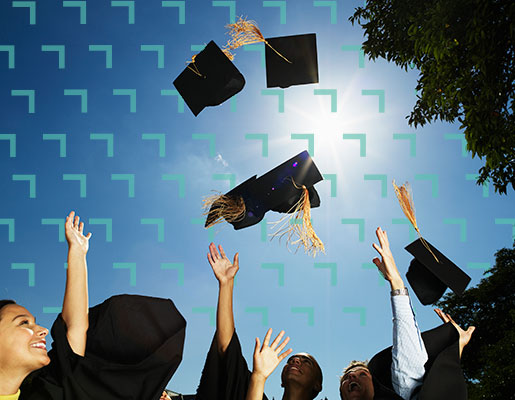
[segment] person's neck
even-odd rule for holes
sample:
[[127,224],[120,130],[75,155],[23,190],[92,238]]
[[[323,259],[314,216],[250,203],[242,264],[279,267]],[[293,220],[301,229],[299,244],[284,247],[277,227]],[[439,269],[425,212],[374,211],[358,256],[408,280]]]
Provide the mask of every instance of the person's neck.
[[20,387],[24,379],[27,377],[28,373],[21,373],[18,371],[13,371],[5,370],[0,368],[0,395],[11,395],[16,394]]
[[285,388],[283,395],[282,400],[312,400],[311,394],[311,390],[310,389],[308,393],[305,388],[295,385],[294,386],[290,386],[286,387]]

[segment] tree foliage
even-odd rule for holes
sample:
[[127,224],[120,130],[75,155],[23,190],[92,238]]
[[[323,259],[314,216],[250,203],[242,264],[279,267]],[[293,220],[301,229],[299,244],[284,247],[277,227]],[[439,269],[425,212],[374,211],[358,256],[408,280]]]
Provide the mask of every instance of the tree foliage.
[[450,314],[457,323],[465,329],[472,324],[477,327],[471,340],[464,350],[462,360],[463,369],[469,388],[469,399],[515,399],[515,242],[513,248],[503,248],[495,254],[496,258],[495,267],[485,272],[486,277],[475,287],[466,290],[461,298],[452,293],[447,295],[438,304],[444,311]]
[[364,52],[373,60],[380,57],[393,62],[405,69],[416,67],[420,72],[416,88],[418,92],[416,105],[409,116],[409,124],[415,127],[424,125],[438,119],[450,122],[459,121],[464,132],[468,149],[473,155],[485,160],[485,164],[479,171],[477,183],[481,184],[487,180],[491,180],[496,191],[505,195],[509,184],[515,189],[515,2],[511,0],[375,0],[366,2],[365,6],[357,8],[349,19],[353,24],[357,22],[365,30]]

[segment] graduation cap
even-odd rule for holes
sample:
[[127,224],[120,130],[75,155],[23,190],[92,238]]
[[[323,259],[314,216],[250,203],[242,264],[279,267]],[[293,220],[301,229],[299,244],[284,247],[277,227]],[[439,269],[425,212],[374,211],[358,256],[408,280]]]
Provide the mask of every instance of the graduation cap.
[[[260,177],[255,175],[225,194],[210,196],[204,200],[204,208],[207,215],[205,226],[207,228],[224,221],[228,222],[237,230],[257,224],[263,219],[266,212],[271,211],[288,214],[286,219],[282,219],[277,223],[280,227],[274,236],[287,236],[288,243],[303,245],[307,252],[316,252],[324,249],[323,244],[316,235],[311,225],[310,208],[320,206],[320,198],[313,185],[324,179],[307,151],[303,151]],[[298,236],[297,240],[292,243],[293,236]],[[290,223],[291,218],[296,220]]]
[[242,90],[245,84],[245,80],[243,76],[230,60],[230,53],[227,53],[218,47],[214,41],[210,41],[204,49],[198,54],[194,56],[193,60],[173,82],[174,85],[192,112],[196,117],[206,106],[217,106],[224,102]]
[[228,42],[224,49],[228,51],[235,49],[243,45],[262,42],[265,46],[267,87],[277,87],[286,88],[293,85],[297,85],[314,83],[318,83],[318,65],[317,58],[316,37],[316,33],[268,38],[264,38],[255,21],[247,20],[240,17],[236,23],[227,25],[228,33],[231,38]]
[[421,303],[425,305],[432,304],[440,299],[448,287],[452,289],[457,295],[462,295],[471,279],[471,278],[442,253],[423,238],[419,238],[404,248],[415,258],[411,261],[406,277],[411,286]]
[[267,88],[276,87],[286,88],[293,85],[310,84],[319,82],[318,73],[317,53],[316,42],[316,33],[279,37],[267,38],[265,43],[268,45],[265,48]]
[[440,299],[448,287],[452,289],[457,295],[462,295],[471,278],[436,248],[421,236],[420,231],[417,225],[411,191],[408,182],[400,187],[393,182],[395,191],[402,209],[414,227],[418,234],[419,238],[404,248],[415,258],[411,261],[406,277],[420,302],[425,305],[432,304]]

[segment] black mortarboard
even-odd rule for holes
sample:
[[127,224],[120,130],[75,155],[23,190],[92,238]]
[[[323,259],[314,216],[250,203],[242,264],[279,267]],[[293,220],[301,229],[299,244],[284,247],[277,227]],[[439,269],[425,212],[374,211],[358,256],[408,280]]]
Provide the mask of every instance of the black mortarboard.
[[286,88],[293,85],[297,85],[315,83],[319,83],[318,71],[316,40],[316,34],[312,33],[310,34],[296,35],[290,36],[267,38],[265,48],[267,87],[277,87]]
[[[314,187],[317,182],[324,179],[306,150],[259,177],[253,176],[224,195],[213,196],[205,202],[205,208],[209,208],[205,225],[206,228],[220,222],[224,219],[233,225],[234,229],[237,230],[257,224],[262,220],[266,212],[273,211],[284,213],[295,213],[304,212],[303,218],[309,220],[309,209],[320,205],[320,199]],[[319,241],[309,222],[303,220],[305,230],[314,241]],[[324,245],[320,242],[321,249]]]
[[[406,275],[407,279],[420,302],[425,305],[432,304],[440,299],[448,287],[452,289],[457,295],[461,295],[466,288],[471,278],[450,260],[427,241],[421,237],[404,248],[414,256]],[[432,250],[430,252],[425,244]]]
[[172,82],[192,112],[196,116],[207,106],[215,106],[222,103],[236,94],[241,91],[245,84],[244,77],[214,41],[210,41],[206,47],[199,53],[195,56],[194,61],[187,66],[179,76]]

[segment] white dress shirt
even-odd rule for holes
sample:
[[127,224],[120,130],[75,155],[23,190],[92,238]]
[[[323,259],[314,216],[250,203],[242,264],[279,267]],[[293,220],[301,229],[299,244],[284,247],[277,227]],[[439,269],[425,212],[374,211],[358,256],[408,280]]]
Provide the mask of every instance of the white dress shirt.
[[396,393],[406,400],[410,399],[415,388],[423,383],[423,379],[425,372],[424,366],[428,358],[427,352],[418,327],[411,304],[409,296],[403,294],[391,296],[391,301],[393,317],[393,334],[392,363],[391,367],[393,387]]

